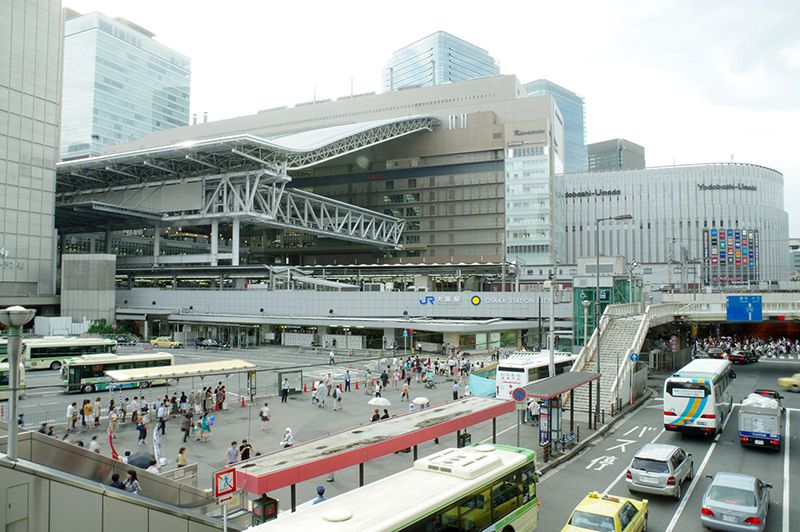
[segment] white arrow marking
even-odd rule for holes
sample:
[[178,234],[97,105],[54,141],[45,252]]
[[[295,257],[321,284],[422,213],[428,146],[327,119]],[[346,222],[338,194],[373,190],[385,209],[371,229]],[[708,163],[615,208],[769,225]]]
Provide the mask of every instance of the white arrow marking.
[[621,442],[623,442],[617,445],[607,449],[607,451],[613,450],[616,449],[621,449],[621,452],[624,453],[626,452],[626,446],[630,444],[635,443],[635,440],[620,439],[616,439],[616,441]]

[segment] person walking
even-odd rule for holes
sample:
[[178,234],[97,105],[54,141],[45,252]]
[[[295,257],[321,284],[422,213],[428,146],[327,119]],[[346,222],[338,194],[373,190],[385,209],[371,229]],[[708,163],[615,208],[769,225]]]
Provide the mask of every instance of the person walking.
[[93,409],[94,427],[100,427],[100,420],[102,408],[101,398],[98,396],[95,401]]
[[281,385],[281,402],[283,403],[287,403],[288,401],[289,383],[288,378],[284,377],[284,378]]
[[382,382],[378,381],[375,384],[375,390],[374,397],[378,398],[381,397],[382,387],[381,383]]
[[204,413],[200,421],[200,431],[198,441],[207,442],[209,438],[210,432],[210,425],[208,413]]
[[335,363],[335,354],[333,349],[332,348],[329,354],[329,365],[334,365]]
[[528,410],[531,421],[531,424],[536,425],[539,423],[540,407],[539,403],[535,400],[531,400],[528,405]]
[[84,399],[81,414],[82,430],[88,430],[88,421],[92,416],[92,404],[90,399]]
[[179,468],[185,467],[188,463],[186,455],[186,447],[181,447],[179,450],[176,460],[177,466]]
[[262,432],[266,430],[268,423],[270,419],[270,411],[267,403],[265,402],[263,407],[261,407],[259,414],[261,421]]
[[131,420],[134,426],[136,425],[139,417],[139,413],[141,406],[139,401],[138,396],[134,396],[132,400],[130,405],[131,413]]
[[402,387],[401,400],[406,399],[404,400],[409,400],[409,384],[408,382],[404,382]]
[[159,401],[157,408],[156,414],[158,419],[158,425],[156,430],[160,430],[161,434],[165,436],[165,431],[168,412],[167,407],[165,402]]
[[333,380],[331,374],[332,373],[328,373],[326,379],[325,378],[325,383],[327,390],[327,395],[330,396],[332,392],[333,384]]
[[182,391],[181,394],[178,404],[179,411],[184,414],[187,412],[188,404],[188,398],[185,392]]
[[109,426],[112,438],[116,439],[118,435],[119,429],[119,415],[117,412],[116,408],[109,411]]
[[240,453],[237,447],[237,442],[232,440],[231,447],[226,450],[226,454],[227,464],[230,465],[235,463],[239,461],[240,457]]
[[184,434],[183,440],[184,444],[188,439],[190,435],[193,424],[193,418],[191,413],[187,413],[182,421],[181,425],[181,429]]
[[316,401],[316,405],[320,408],[324,408],[325,400],[326,400],[328,387],[322,382],[317,388],[315,394]]
[[76,430],[76,425],[78,417],[78,408],[76,402],[72,402],[67,408],[66,414],[67,424],[67,432],[72,432]]
[[125,491],[136,494],[141,494],[141,488],[138,480],[136,471],[132,469],[127,471],[127,477],[124,483],[124,487]]
[[127,420],[127,414],[130,407],[130,403],[129,398],[125,397],[123,401],[120,406],[120,421],[123,425]]
[[147,428],[143,418],[141,416],[137,423],[136,428],[139,432],[137,441],[137,445],[144,445],[146,442],[147,432]]
[[280,443],[281,447],[284,448],[292,447],[294,442],[294,438],[292,430],[290,427],[286,427],[285,432],[283,438]]
[[350,392],[351,380],[351,376],[350,371],[351,370],[347,369],[344,376],[344,391]]
[[241,444],[239,447],[240,458],[242,462],[250,459],[252,451],[252,445],[245,439],[243,439]]
[[342,393],[339,387],[334,387],[333,394],[332,393],[333,401],[333,411],[337,411],[341,407],[341,403]]
[[453,400],[457,400],[458,398],[459,390],[459,386],[458,381],[454,381],[453,387],[452,388]]

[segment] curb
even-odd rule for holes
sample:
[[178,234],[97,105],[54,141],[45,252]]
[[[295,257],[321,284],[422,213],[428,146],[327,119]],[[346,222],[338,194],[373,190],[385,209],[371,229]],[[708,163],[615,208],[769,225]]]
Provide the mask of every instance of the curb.
[[612,421],[604,425],[599,429],[568,452],[556,458],[549,461],[537,469],[540,476],[552,469],[570,460],[576,456],[594,441],[604,436],[614,426],[616,421],[620,420],[630,413],[639,409],[654,395],[654,391],[648,387],[646,395],[642,396],[635,405],[626,405]]

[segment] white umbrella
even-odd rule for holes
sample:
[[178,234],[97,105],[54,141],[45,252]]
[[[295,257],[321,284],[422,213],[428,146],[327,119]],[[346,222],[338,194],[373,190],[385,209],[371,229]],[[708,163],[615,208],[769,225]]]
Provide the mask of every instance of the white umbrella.
[[429,404],[429,399],[425,397],[416,397],[412,402],[417,405],[423,406]]
[[382,397],[374,397],[368,401],[368,404],[374,406],[388,407],[391,406],[391,402],[387,399]]

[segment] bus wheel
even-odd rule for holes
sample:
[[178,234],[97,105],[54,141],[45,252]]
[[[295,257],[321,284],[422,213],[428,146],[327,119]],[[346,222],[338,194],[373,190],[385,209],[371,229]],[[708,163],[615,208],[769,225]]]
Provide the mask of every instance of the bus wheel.
[[140,389],[141,388],[149,388],[151,384],[149,381],[144,381],[139,384]]
[[502,530],[502,532],[515,532],[513,527],[510,525],[506,525]]
[[57,361],[53,361],[50,365],[50,369],[53,370],[57,370],[61,369],[62,365],[61,363]]
[[91,393],[95,391],[95,386],[91,384],[87,384],[82,387],[82,391],[85,393]]

